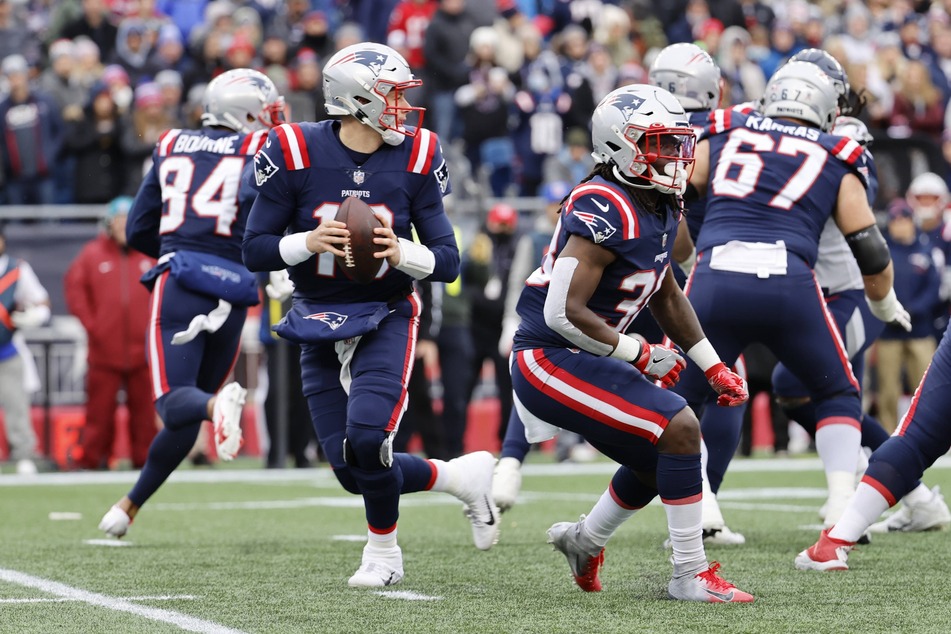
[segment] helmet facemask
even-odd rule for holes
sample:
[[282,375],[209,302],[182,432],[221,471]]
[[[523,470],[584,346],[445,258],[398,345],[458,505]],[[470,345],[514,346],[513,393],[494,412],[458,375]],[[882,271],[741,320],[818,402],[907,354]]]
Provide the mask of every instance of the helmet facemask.
[[[682,194],[685,189],[693,170],[696,139],[693,129],[685,127],[668,127],[660,123],[656,123],[647,128],[628,123],[619,135],[633,150],[633,161],[627,166],[616,165],[616,175],[632,186],[643,188],[653,188],[664,194]],[[648,181],[649,185],[637,183],[637,180]],[[636,179],[631,183],[630,178]]]
[[[405,137],[413,138],[421,127],[424,116],[425,108],[400,104],[406,103],[405,94],[407,90],[421,86],[423,81],[416,79],[400,82],[384,79],[380,79],[375,82],[372,92],[380,98],[383,104],[382,112],[373,126],[369,116],[363,122],[379,132],[387,144],[394,145],[399,145]],[[406,119],[415,114],[414,130],[408,130],[405,126]]]

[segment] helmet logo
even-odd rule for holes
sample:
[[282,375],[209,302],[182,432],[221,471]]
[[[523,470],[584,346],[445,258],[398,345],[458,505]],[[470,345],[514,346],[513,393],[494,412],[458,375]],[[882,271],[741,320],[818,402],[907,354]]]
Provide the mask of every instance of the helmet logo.
[[632,115],[638,110],[645,100],[629,93],[622,93],[617,95],[616,95],[610,103],[623,113],[625,120],[629,120]]
[[377,77],[383,69],[383,65],[386,60],[386,55],[373,51],[365,50],[363,51],[357,51],[338,60],[334,65],[353,62],[365,66]]

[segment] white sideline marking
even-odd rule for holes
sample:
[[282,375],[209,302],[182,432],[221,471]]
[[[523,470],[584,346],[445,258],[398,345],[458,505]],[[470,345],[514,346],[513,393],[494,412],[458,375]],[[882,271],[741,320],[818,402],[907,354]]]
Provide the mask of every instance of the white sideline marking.
[[[270,484],[293,482],[304,483],[314,486],[334,488],[338,486],[330,468],[324,465],[314,469],[284,469],[188,470],[176,471],[169,478],[169,482],[188,483],[237,483]],[[134,484],[139,474],[137,470],[114,472],[46,473],[31,475],[5,474],[0,480],[0,487],[39,486],[70,486],[80,484]],[[824,471],[819,458],[770,458],[766,459],[735,459],[729,467],[730,472],[739,473]],[[614,474],[618,467],[615,462],[603,461],[586,464],[561,463],[553,464],[525,464],[521,472],[527,476],[566,476]],[[941,456],[929,469],[951,469],[951,455]]]
[[74,512],[50,512],[48,516],[51,521],[63,521],[82,520],[82,513]]
[[331,539],[335,541],[354,542],[363,542],[368,539],[367,535],[350,534],[332,535]]
[[[0,603],[12,603],[16,604],[23,603],[57,603],[77,601],[81,601],[81,599],[69,597],[58,597],[54,598],[12,598],[0,599]],[[194,600],[198,598],[194,595],[156,595],[153,596],[115,597],[116,599],[126,601],[155,601],[178,600]]]
[[109,596],[80,589],[57,582],[8,569],[0,568],[0,580],[10,583],[37,589],[61,598],[74,600],[120,612],[126,612],[155,621],[169,623],[187,631],[211,634],[245,634],[239,631],[214,622],[204,620],[171,610],[138,605],[127,599]]
[[132,546],[133,542],[123,540],[121,541],[117,539],[103,539],[89,539],[83,540],[84,544],[95,546],[118,547],[123,547]]
[[376,591],[373,593],[386,598],[414,601],[437,601],[442,599],[442,597],[425,595],[409,591]]

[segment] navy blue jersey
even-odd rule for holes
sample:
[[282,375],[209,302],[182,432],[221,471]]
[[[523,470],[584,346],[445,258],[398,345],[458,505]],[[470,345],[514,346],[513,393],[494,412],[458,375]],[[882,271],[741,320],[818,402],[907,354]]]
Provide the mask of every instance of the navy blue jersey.
[[704,229],[697,243],[698,252],[735,240],[750,242],[784,242],[788,251],[799,256],[811,267],[815,265],[820,232],[836,206],[840,183],[847,173],[854,173],[867,186],[866,179],[859,169],[864,166],[864,148],[854,140],[825,133],[816,128],[729,110],[717,110],[712,115],[713,121],[704,134],[710,144],[710,168]]
[[244,134],[226,130],[205,128],[198,130],[169,129],[160,137],[152,156],[153,163],[137,193],[128,218],[127,233],[129,244],[134,248],[153,257],[180,250],[214,254],[241,263],[241,245],[248,213],[253,199],[240,200],[239,191],[243,170],[264,143],[266,131]]
[[681,215],[679,209],[662,209],[662,216],[638,209],[630,197],[617,185],[599,177],[575,186],[564,205],[549,249],[540,267],[528,279],[517,306],[522,321],[512,349],[519,350],[546,347],[576,347],[546,325],[544,318],[544,306],[554,262],[572,234],[591,241],[613,252],[617,258],[604,271],[599,283],[587,306],[618,332],[627,332],[638,312],[642,310],[664,279],[670,260],[669,254]]
[[[420,242],[435,252],[436,269],[429,279],[451,281],[458,273],[459,256],[452,227],[445,214],[442,199],[451,191],[446,164],[436,135],[424,129],[398,146],[383,145],[361,164],[357,164],[338,137],[339,122],[325,121],[317,123],[284,124],[271,131],[264,147],[255,158],[254,184],[259,194],[250,215],[244,247],[245,262],[251,270],[275,270],[286,267],[279,250],[279,241],[284,235],[311,231],[323,220],[333,220],[341,203],[349,196],[359,197],[376,212],[390,217],[395,235],[412,241],[414,228]],[[412,277],[384,263],[375,281],[365,285],[352,281],[338,267],[332,254],[322,253],[288,268],[298,296],[321,302],[340,303],[380,300],[411,289]]]
[[[687,224],[690,236],[696,245],[706,210],[706,200],[703,198],[691,201],[685,205],[684,219]],[[687,113],[689,123],[693,128],[698,139],[700,138],[705,128],[710,122],[710,117],[711,111],[694,111]]]

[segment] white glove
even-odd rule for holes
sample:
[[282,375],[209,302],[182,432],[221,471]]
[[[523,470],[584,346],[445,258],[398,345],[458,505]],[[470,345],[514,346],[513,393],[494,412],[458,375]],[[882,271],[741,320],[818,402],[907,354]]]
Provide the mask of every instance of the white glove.
[[269,273],[269,282],[264,289],[269,298],[281,302],[286,301],[293,293],[295,289],[293,282],[290,280],[289,275],[286,269],[282,269],[278,271],[273,271]]
[[885,323],[896,325],[904,329],[905,331],[910,332],[912,328],[911,322],[909,314],[897,299],[893,287],[886,296],[880,300],[872,300],[866,296],[867,302],[873,315]]
[[503,319],[502,330],[498,345],[498,351],[503,358],[508,359],[512,350],[514,337],[520,323],[520,318],[507,316]]
[[50,319],[51,313],[49,306],[41,304],[29,307],[21,311],[13,311],[10,315],[12,323],[17,329],[30,328],[36,328],[42,326]]

